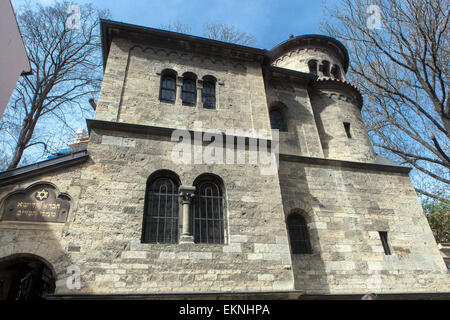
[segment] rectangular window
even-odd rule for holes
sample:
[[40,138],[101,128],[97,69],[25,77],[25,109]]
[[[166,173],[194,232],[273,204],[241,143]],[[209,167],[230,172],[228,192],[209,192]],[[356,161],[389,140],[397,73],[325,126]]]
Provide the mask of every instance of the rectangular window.
[[384,249],[385,254],[387,255],[391,255],[391,252],[388,241],[388,235],[386,231],[379,231],[380,238]]
[[350,130],[350,123],[346,122],[342,123],[344,124],[344,127],[348,138],[352,138]]

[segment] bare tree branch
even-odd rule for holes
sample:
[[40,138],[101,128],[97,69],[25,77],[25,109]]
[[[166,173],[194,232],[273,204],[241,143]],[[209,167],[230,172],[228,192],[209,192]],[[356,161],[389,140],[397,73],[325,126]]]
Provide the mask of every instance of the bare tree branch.
[[3,121],[8,121],[10,125],[10,135],[14,137],[16,144],[13,149],[8,169],[16,168],[22,160],[25,151],[32,147],[40,144],[44,146],[44,152],[51,148],[49,142],[54,139],[54,134],[46,134],[41,123],[51,123],[48,130],[55,127],[57,122],[68,128],[68,124],[64,115],[83,117],[83,109],[79,106],[98,94],[102,76],[102,64],[100,47],[99,16],[108,16],[108,12],[96,10],[91,4],[77,5],[80,9],[79,24],[71,28],[68,22],[70,14],[67,9],[75,3],[65,1],[46,6],[38,4],[34,7],[28,7],[21,10],[17,16],[18,21],[33,71],[33,75],[20,78]]
[[235,26],[218,23],[212,22],[214,23],[206,23],[204,26],[204,36],[211,39],[243,45],[249,46],[254,44],[256,41],[255,37],[245,32],[239,31]]
[[[351,63],[348,79],[360,88],[366,102],[363,112],[368,132],[377,151],[397,162],[411,166],[416,172],[435,184],[447,190],[450,179],[450,101],[449,97],[450,55],[450,25],[449,21],[450,1],[434,0],[342,0],[333,8],[326,8],[327,19],[322,23],[322,30],[332,36],[342,41],[349,51]],[[368,21],[371,14],[366,10],[373,5],[378,6],[381,29],[370,28]],[[425,191],[420,193],[429,196],[435,192]]]

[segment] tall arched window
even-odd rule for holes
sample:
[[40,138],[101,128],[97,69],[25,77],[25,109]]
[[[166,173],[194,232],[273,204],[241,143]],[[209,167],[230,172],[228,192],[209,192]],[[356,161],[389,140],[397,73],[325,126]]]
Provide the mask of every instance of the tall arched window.
[[212,77],[208,76],[203,78],[202,100],[203,106],[204,108],[211,109],[215,109],[216,107],[216,95],[215,90],[216,80]]
[[162,73],[161,79],[160,96],[160,100],[165,102],[169,102],[171,103],[175,102],[176,96],[176,72],[172,70],[164,70]]
[[224,243],[224,211],[222,187],[213,179],[205,178],[194,184],[196,187],[196,194],[194,202],[193,228],[194,242],[199,243],[214,243],[219,244]]
[[330,73],[330,62],[324,59],[319,67],[319,71],[321,71],[323,76],[329,77]]
[[293,254],[307,254],[312,253],[307,225],[306,221],[304,217],[297,213],[293,213],[288,216],[287,221],[287,225],[291,248]]
[[177,243],[178,241],[179,198],[178,193],[179,183],[178,179],[168,172],[162,171],[149,178],[147,185],[144,213],[142,237],[142,242],[147,243]]
[[333,65],[331,69],[331,73],[335,79],[341,79],[341,74],[339,66],[335,64],[336,65]]
[[187,73],[183,75],[182,98],[182,103],[185,105],[189,105],[194,106],[196,103],[197,96],[196,79],[197,78],[194,74],[190,73]]
[[317,60],[313,59],[309,61],[308,62],[309,73],[316,75],[317,75]]
[[281,132],[285,132],[289,130],[287,130],[287,126],[283,112],[280,108],[276,107],[277,108],[272,108],[272,109],[269,113],[270,121],[272,130],[273,129],[277,129]]

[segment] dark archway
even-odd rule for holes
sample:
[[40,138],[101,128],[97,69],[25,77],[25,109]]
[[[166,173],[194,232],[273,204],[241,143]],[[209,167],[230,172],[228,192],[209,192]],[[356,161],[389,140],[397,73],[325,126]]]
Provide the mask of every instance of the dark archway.
[[0,300],[41,300],[45,295],[54,293],[55,289],[55,273],[51,265],[41,257],[30,254],[16,254],[0,259]]

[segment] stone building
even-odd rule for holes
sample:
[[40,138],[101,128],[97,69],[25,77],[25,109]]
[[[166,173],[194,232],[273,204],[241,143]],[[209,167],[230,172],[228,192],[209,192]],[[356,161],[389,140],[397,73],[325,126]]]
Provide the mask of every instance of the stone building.
[[[347,50],[340,42],[327,36],[309,35],[293,37],[269,51],[181,34],[104,20],[101,24],[103,44],[104,78],[94,120],[87,120],[90,137],[87,146],[53,159],[0,174],[0,293],[2,298],[35,297],[44,294],[57,298],[129,297],[134,298],[198,297],[221,298],[359,298],[370,291],[388,297],[449,297],[449,279],[447,270],[408,175],[409,170],[379,158],[374,154],[360,114],[363,103],[360,91],[345,78],[349,63]],[[261,150],[268,150],[268,160],[278,159],[278,170],[264,170]],[[185,150],[183,161],[180,150]]]

